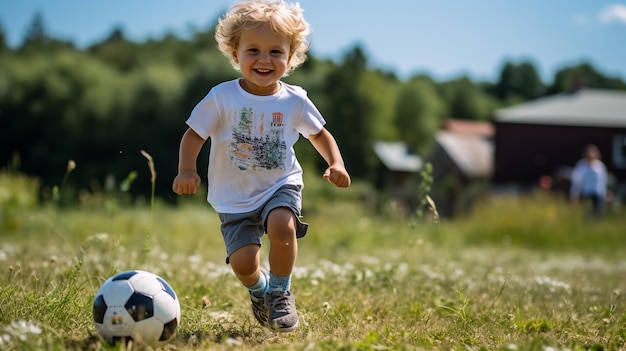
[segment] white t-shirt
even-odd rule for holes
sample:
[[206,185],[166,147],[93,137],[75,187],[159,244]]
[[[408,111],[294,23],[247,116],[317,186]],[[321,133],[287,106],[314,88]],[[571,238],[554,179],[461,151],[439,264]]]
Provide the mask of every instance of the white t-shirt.
[[321,131],[325,124],[325,120],[302,88],[281,82],[280,92],[270,96],[259,96],[248,93],[239,85],[239,78],[216,85],[195,107],[186,123],[193,130],[202,138],[211,140],[208,171],[208,201],[218,213],[242,213],[255,210],[270,198],[277,189],[286,184],[303,185],[302,169],[296,158],[293,147],[301,134],[306,138]]
[[606,193],[608,175],[604,163],[599,160],[593,160],[590,162],[584,159],[578,161],[573,169],[571,182],[570,195],[572,196],[589,195],[597,195],[604,197]]

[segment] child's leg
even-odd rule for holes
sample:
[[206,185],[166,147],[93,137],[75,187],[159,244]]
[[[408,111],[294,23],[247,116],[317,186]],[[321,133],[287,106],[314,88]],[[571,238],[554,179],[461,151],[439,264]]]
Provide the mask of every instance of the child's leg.
[[295,299],[290,290],[291,274],[296,260],[297,252],[296,224],[297,220],[292,210],[285,207],[278,207],[269,213],[266,226],[268,236],[270,243],[270,249],[269,260],[270,264],[269,285],[270,292],[266,296],[267,305],[269,309],[268,323],[271,328],[277,331],[287,332],[295,329],[298,324],[298,317],[295,304]]
[[249,291],[252,311],[257,321],[263,326],[267,326],[269,313],[267,304],[265,300],[265,295],[269,286],[269,279],[266,272],[261,272],[260,265],[260,249],[259,245],[254,244],[247,245],[233,252],[229,258],[233,271],[237,277]]
[[260,247],[257,245],[247,245],[233,252],[229,258],[232,269],[238,279],[246,286],[253,286],[259,280],[260,274]]
[[267,219],[266,227],[268,238],[270,242],[269,259],[271,274],[282,277],[290,277],[296,260],[298,249],[296,235],[296,218],[293,212],[289,208],[283,207],[279,207],[270,212]]

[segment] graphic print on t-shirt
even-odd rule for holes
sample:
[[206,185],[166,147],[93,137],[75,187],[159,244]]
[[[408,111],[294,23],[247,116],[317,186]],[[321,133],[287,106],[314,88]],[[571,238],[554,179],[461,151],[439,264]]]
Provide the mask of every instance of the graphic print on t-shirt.
[[285,169],[286,145],[284,138],[284,115],[279,112],[272,113],[271,120],[268,130],[266,130],[265,123],[265,114],[263,111],[259,117],[255,116],[253,109],[249,107],[242,107],[233,125],[232,136],[233,141],[230,144],[229,153],[231,164],[241,170],[263,170]]

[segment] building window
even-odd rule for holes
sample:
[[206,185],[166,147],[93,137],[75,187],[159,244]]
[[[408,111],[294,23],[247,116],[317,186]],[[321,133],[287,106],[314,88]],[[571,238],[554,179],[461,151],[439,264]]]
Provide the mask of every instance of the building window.
[[620,168],[625,169],[626,167],[626,135],[616,135],[613,139],[613,163],[616,168]]

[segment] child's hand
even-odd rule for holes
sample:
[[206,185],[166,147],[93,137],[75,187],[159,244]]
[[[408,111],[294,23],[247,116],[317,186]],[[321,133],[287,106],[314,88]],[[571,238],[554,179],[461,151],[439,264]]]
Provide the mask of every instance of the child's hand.
[[197,191],[200,184],[201,180],[199,176],[196,172],[192,171],[186,171],[178,174],[175,178],[173,183],[172,188],[175,193],[179,195],[188,194],[195,194]]
[[329,180],[333,184],[338,187],[345,188],[350,187],[351,180],[349,175],[345,167],[341,166],[331,166],[327,168],[323,175],[323,177]]

